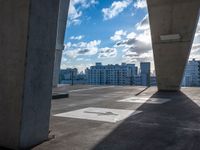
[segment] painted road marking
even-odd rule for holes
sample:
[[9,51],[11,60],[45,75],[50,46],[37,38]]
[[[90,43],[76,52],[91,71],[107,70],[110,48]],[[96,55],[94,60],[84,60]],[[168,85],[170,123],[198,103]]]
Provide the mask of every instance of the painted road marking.
[[120,100],[116,101],[118,102],[122,102],[137,103],[141,103],[156,104],[162,104],[167,102],[171,100],[172,99],[166,98],[157,98],[143,97],[129,97],[131,98],[127,98]]
[[54,116],[59,117],[65,117],[74,118],[83,119],[99,121],[115,123],[124,119],[125,119],[131,115],[133,115],[143,112],[141,111],[130,110],[118,109],[101,108],[93,107],[90,107],[86,108],[73,111],[62,113],[54,115]]

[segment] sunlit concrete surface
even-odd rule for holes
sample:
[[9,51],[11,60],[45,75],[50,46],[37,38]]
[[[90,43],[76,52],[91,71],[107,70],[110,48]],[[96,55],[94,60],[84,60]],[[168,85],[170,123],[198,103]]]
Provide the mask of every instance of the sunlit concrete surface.
[[146,97],[142,97],[134,96],[136,97],[131,97],[120,100],[117,102],[121,102],[134,103],[143,103],[158,104],[162,104],[167,102],[171,100],[170,98],[156,98]]
[[[108,87],[104,86],[96,88],[84,86],[79,90],[74,92],[75,88],[69,87],[70,97],[66,99],[54,100],[52,102],[52,111],[50,127],[51,131],[50,135],[55,135],[55,138],[35,147],[34,150],[112,150],[199,150],[200,148],[200,100],[200,93],[198,88],[183,88],[181,92],[170,92],[158,93],[156,87],[152,87],[137,96],[138,100],[147,97],[151,97],[147,100],[142,102],[118,102],[121,100],[134,97],[135,98],[138,92],[142,91],[145,87],[118,86]],[[54,115],[89,108],[93,107],[110,109],[131,110],[141,111],[141,113],[131,115],[127,118],[117,122],[110,122],[93,120],[63,117],[54,116]],[[159,104],[147,103],[147,101],[153,99],[159,101],[164,99],[169,101]],[[77,85],[76,89],[80,89]]]
[[141,113],[141,111],[130,110],[118,109],[101,108],[95,107],[89,107],[81,109],[80,109],[68,112],[57,114],[53,116],[59,117],[63,117],[74,118],[83,119],[99,121],[108,122],[114,123],[122,120],[127,118],[132,115],[134,115],[138,113]]

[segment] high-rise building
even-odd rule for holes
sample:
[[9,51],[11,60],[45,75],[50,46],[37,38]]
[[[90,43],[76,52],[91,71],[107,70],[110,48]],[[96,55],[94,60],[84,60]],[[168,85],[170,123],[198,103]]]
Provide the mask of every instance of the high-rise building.
[[61,70],[60,73],[60,79],[59,83],[62,84],[72,84],[70,85],[77,84],[85,84],[87,83],[86,74],[85,74],[82,72],[78,73],[78,69],[76,68],[66,68],[68,69]]
[[117,65],[103,65],[100,63],[96,63],[96,65],[95,66],[91,66],[89,70],[88,67],[85,72],[86,72],[88,83],[88,84],[103,85],[133,85],[134,83],[134,76],[138,75],[137,74],[137,66],[136,68],[135,64],[130,64],[122,63],[121,65],[115,64]]
[[192,61],[189,61],[185,69],[185,73],[182,81],[182,86],[200,86],[200,61],[196,61],[194,58]]
[[77,76],[78,72],[77,68],[66,68],[68,69],[61,70],[60,73],[60,83],[62,83],[62,81],[68,81],[73,82],[73,80],[75,80]]
[[152,86],[156,86],[157,84],[157,80],[156,82],[157,79],[155,75],[151,75],[150,80],[150,85]]
[[150,76],[151,72],[150,67],[150,62],[141,62],[140,65],[140,69],[141,73],[140,71],[141,79],[141,85],[144,86],[150,86],[150,80],[151,80]]

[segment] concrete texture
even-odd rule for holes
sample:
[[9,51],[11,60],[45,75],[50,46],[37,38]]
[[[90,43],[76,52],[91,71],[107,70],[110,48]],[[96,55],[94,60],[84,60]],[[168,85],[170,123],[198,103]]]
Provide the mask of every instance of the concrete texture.
[[56,87],[58,83],[59,79],[60,66],[61,64],[62,52],[64,49],[64,39],[66,27],[67,21],[68,11],[70,0],[60,0],[59,9],[58,21],[57,32],[56,44],[55,57],[54,65],[53,80],[53,86]]
[[[93,88],[85,86],[85,89],[77,91],[71,92],[69,99],[63,99],[55,101],[52,101],[52,113],[50,126],[51,132],[50,134],[55,136],[55,138],[42,144],[32,149],[35,150],[110,150],[199,150],[200,146],[199,142],[200,138],[200,94],[198,88],[185,88],[180,92],[157,92],[156,86],[149,88],[138,95],[138,99],[141,97],[151,97],[148,99],[171,99],[167,102],[162,104],[138,103],[118,102],[119,100],[127,98],[135,97],[135,94],[143,90],[146,87],[133,87],[129,86],[123,87],[119,86],[111,87],[103,87]],[[141,113],[131,116],[124,120],[114,123],[83,119],[70,118],[56,117],[52,115],[86,108],[88,107],[93,107],[113,109],[133,110],[142,111]]]
[[1,60],[0,67],[1,70],[0,75],[0,118],[0,146],[16,149],[23,149],[40,143],[48,138],[49,120],[51,101],[51,95],[53,68],[56,40],[57,19],[58,13],[59,1],[51,0],[48,1],[44,0],[0,0],[0,48],[1,52],[0,59]]
[[60,67],[61,67],[62,53],[64,48],[61,50],[56,49],[55,52],[54,68],[53,75],[53,87],[57,87],[59,82]]
[[[185,66],[188,59],[193,41],[194,36],[199,15],[200,1],[198,0],[161,0],[163,1],[157,0],[147,0],[149,13],[150,25],[152,38],[155,66],[157,78],[158,90],[179,90],[181,81],[183,76]],[[180,39],[174,40],[162,41],[160,38],[161,35],[173,35],[175,34],[180,35]]]

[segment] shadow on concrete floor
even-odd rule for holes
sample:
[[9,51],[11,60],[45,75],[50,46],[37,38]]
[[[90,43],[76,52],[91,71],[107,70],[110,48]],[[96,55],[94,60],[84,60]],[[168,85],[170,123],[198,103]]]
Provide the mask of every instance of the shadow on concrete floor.
[[164,104],[158,105],[148,104],[146,103],[137,109],[144,112],[133,116],[131,116],[124,121],[112,132],[93,148],[93,150],[200,150],[200,107],[196,104],[188,97],[184,93],[180,92],[157,92],[150,98],[166,98],[172,100]]
[[150,86],[147,86],[146,88],[139,92],[134,95],[137,96],[138,96],[142,93],[150,88]]

